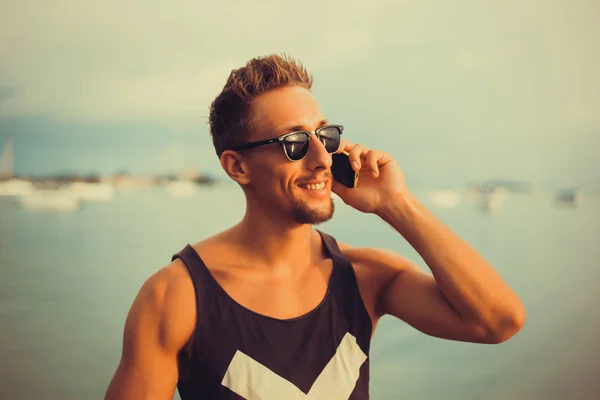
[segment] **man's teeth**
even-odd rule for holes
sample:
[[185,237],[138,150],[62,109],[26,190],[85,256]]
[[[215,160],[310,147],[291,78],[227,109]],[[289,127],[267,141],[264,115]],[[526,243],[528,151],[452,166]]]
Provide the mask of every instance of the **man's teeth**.
[[324,188],[325,186],[325,182],[321,182],[323,183],[315,184],[310,184],[300,185],[303,189],[314,190],[319,190]]

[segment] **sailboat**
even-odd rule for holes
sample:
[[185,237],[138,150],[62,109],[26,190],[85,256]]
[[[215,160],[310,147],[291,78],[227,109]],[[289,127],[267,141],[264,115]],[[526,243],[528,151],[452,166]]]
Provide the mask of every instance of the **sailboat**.
[[461,195],[458,191],[451,189],[433,189],[428,191],[428,198],[429,202],[437,207],[441,208],[450,209],[456,208],[460,205],[461,201]]
[[494,214],[500,211],[508,199],[510,193],[508,189],[504,187],[495,185],[489,182],[484,182],[480,184],[475,184],[470,187],[467,193],[467,197],[470,203],[478,205],[483,211]]
[[196,183],[192,179],[197,175],[195,169],[192,168],[185,171],[185,152],[182,146],[173,144],[170,150],[174,166],[177,165],[177,169],[180,173],[168,179],[164,185],[164,190],[169,196],[177,198],[192,198],[198,194],[198,188]]
[[56,189],[37,189],[31,193],[25,196],[22,196],[19,201],[22,208],[29,211],[43,211],[60,212],[75,211],[79,209],[81,204],[79,200],[71,191],[66,188],[60,188]]
[[0,157],[0,197],[17,197],[27,195],[33,192],[35,188],[32,182],[26,180],[14,178],[13,167],[13,145],[10,139],[4,147]]
[[582,191],[578,188],[571,188],[567,189],[563,189],[558,191],[555,196],[555,200],[558,206],[568,206],[575,207],[579,205],[584,201],[584,197]]
[[73,195],[81,200],[88,201],[108,201],[113,199],[115,191],[113,183],[107,182],[84,182],[78,181],[71,183],[69,190],[73,193]]
[[11,140],[4,147],[0,161],[0,196],[6,196],[16,198],[23,209],[33,211],[74,211],[80,208],[80,203],[77,197],[67,188],[58,187],[60,188],[46,189],[38,188],[29,180],[14,177],[13,154],[13,145]]

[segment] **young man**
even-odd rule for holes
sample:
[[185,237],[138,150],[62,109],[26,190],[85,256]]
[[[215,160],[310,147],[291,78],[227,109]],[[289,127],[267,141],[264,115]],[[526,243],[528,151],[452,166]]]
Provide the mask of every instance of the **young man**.
[[[252,60],[244,67],[232,72],[223,90],[210,107],[211,136],[224,171],[242,187],[247,201],[245,217],[235,226],[182,250],[171,263],[146,280],[131,308],[125,325],[122,358],[106,394],[106,399],[171,399],[177,386],[182,399],[325,399],[329,400],[368,399],[370,340],[379,319],[388,313],[429,335],[452,340],[486,343],[502,343],[520,330],[526,315],[520,300],[481,256],[429,213],[408,191],[401,169],[391,155],[343,140],[342,128],[328,122],[311,92],[312,79],[300,63],[286,56],[273,55]],[[355,210],[374,215],[389,224],[417,250],[432,271],[429,275],[398,254],[377,249],[351,247],[312,227],[330,219],[334,212],[331,190]],[[332,153],[348,151],[355,171],[360,171],[359,185],[351,190],[331,179]]]

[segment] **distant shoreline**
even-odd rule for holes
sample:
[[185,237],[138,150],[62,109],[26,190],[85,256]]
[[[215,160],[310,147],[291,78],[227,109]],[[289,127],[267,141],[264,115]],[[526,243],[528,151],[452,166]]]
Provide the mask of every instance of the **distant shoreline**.
[[154,175],[150,174],[146,175],[136,175],[124,173],[123,174],[103,175],[91,174],[81,175],[61,174],[42,176],[24,175],[0,176],[0,182],[16,181],[14,180],[29,182],[37,187],[42,186],[46,187],[66,185],[74,183],[87,183],[91,184],[110,183],[117,185],[128,183],[135,183],[145,185],[158,185],[175,181],[186,181],[193,182],[199,185],[211,185],[218,182],[218,180],[210,176],[200,174],[188,175],[178,175],[174,174]]

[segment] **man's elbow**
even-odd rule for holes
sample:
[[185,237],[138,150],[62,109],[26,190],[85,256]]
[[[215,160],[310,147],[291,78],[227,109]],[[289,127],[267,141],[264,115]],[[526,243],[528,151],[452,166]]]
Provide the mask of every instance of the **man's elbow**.
[[508,340],[518,333],[521,330],[525,323],[526,317],[526,312],[524,307],[519,307],[508,315],[500,318],[498,323],[493,327],[486,329],[484,341],[489,344],[499,344]]

